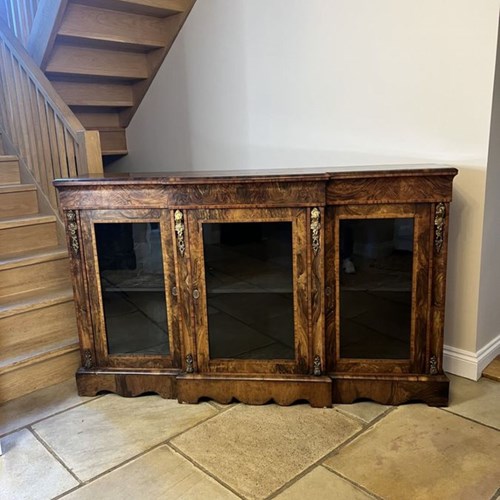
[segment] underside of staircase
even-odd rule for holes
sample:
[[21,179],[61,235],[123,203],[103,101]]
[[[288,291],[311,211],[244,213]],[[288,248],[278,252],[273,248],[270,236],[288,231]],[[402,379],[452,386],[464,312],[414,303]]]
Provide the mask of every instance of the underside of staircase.
[[[127,154],[126,129],[190,11],[195,0],[71,0],[63,2],[52,0],[48,5],[60,4],[59,8],[54,7],[41,19],[54,18],[54,28],[51,35],[43,35],[46,28],[35,21],[30,51],[57,91],[87,130],[99,130],[103,157],[114,157]],[[44,51],[40,49],[39,38],[47,38]]]
[[0,157],[0,403],[4,402],[72,377],[79,363],[78,343],[72,290],[69,278],[68,256],[66,248],[58,244],[55,216],[40,214],[35,185],[21,184],[18,157],[2,155]]

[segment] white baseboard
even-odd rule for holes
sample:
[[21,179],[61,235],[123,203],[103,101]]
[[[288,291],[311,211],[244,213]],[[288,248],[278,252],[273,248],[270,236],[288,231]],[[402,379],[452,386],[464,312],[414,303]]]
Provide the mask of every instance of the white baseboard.
[[468,351],[449,346],[444,345],[444,352],[443,365],[444,371],[476,381],[480,378],[483,370],[496,356],[500,355],[500,334],[477,352]]

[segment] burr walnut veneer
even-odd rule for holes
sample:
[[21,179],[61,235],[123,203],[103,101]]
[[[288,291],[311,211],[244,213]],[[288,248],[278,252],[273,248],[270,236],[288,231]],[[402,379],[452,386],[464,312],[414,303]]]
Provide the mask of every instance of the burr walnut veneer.
[[432,405],[447,405],[448,381],[443,373],[442,362],[448,217],[455,169],[426,166],[408,168],[400,167],[290,171],[136,174],[55,180],[66,223],[81,348],[82,365],[76,376],[81,396],[108,390],[128,397],[150,392],[191,404],[207,397],[226,404],[234,399],[258,405],[272,400],[285,406],[304,399],[317,407],[368,399],[391,405],[418,399]]

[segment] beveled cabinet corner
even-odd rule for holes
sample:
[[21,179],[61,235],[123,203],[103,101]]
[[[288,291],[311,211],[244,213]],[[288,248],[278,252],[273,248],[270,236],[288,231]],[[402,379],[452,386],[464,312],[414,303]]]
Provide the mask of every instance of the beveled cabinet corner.
[[208,397],[224,404],[234,400],[259,405],[271,401],[285,406],[304,399],[317,408],[367,399],[390,405],[418,399],[432,405],[447,405],[449,383],[442,370],[442,356],[448,217],[455,169],[423,167],[414,169],[396,168],[368,170],[333,169],[329,172],[300,171],[214,174],[186,174],[63,179],[55,181],[66,223],[83,365],[77,372],[77,384],[81,396],[111,391],[128,397],[150,392],[191,404]]

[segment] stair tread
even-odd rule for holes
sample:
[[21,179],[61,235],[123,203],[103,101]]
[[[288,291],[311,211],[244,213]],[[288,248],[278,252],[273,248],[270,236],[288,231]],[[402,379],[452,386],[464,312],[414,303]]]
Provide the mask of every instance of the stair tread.
[[0,155],[0,162],[5,162],[18,161],[18,157],[14,155]]
[[128,150],[102,150],[102,155],[105,156],[113,156],[126,155],[128,154]]
[[52,215],[32,214],[34,215],[18,216],[12,217],[0,218],[0,229],[7,229],[15,227],[28,226],[38,224],[50,223],[56,221],[56,217]]
[[68,253],[66,248],[61,246],[54,247],[51,247],[26,251],[4,254],[0,255],[0,271],[13,268],[60,259],[68,257]]
[[10,184],[0,184],[0,194],[2,193],[21,192],[36,191],[36,186],[32,184],[12,184],[8,183]]
[[77,0],[81,4],[95,6],[120,11],[154,16],[161,17],[165,17],[183,12],[186,7],[186,2],[182,0]]
[[69,40],[73,39],[88,42],[110,44],[145,50],[164,47],[166,43],[166,32],[163,19],[156,17],[78,4],[69,4],[57,36]]
[[0,318],[11,316],[15,314],[20,314],[24,312],[62,303],[73,300],[73,291],[71,286],[68,281],[68,284],[59,285],[51,288],[33,290],[28,292],[22,293],[0,298]]
[[71,352],[79,350],[79,345],[76,335],[74,339],[69,339],[64,341],[46,345],[41,348],[26,352],[21,355],[5,359],[0,361],[0,376],[10,371],[33,364],[48,360],[55,357]]

